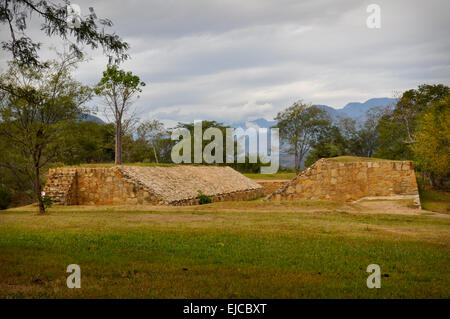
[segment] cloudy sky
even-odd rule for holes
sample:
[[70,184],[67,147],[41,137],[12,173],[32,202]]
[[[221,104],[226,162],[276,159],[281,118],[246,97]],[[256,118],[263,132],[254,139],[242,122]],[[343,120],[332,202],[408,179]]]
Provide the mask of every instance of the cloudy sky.
[[[361,102],[374,97],[393,97],[395,93],[426,83],[443,83],[450,86],[450,18],[450,2],[446,0],[413,1],[409,0],[370,1],[358,0],[244,0],[206,0],[90,1],[74,0],[85,14],[92,5],[98,17],[108,17],[115,23],[113,30],[131,45],[131,59],[121,66],[137,74],[148,84],[136,105],[140,118],[157,118],[167,123],[200,119],[212,119],[229,122],[260,118],[272,119],[275,114],[298,100],[340,108],[349,102]],[[93,84],[98,81],[107,62],[101,50],[89,52],[92,61],[81,66],[77,72],[78,79]],[[370,3],[377,3],[381,9],[381,29],[369,29],[365,23],[369,14],[365,11]],[[59,41],[50,41],[34,27],[30,32],[46,46]],[[0,68],[4,69],[6,54],[1,52]],[[3,38],[8,35],[3,29],[0,34]]]

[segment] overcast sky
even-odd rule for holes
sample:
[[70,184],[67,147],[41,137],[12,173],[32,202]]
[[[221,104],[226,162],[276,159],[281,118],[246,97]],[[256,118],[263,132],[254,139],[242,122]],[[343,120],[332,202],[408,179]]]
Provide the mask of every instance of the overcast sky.
[[[298,100],[340,108],[349,102],[361,102],[374,97],[393,97],[395,93],[426,83],[439,83],[450,84],[450,18],[450,0],[411,1],[317,0],[306,1],[292,0],[217,0],[82,1],[74,0],[85,14],[92,5],[99,17],[109,17],[114,23],[114,30],[131,45],[131,59],[121,66],[139,75],[147,84],[136,106],[141,118],[157,118],[167,123],[200,119],[213,119],[227,122],[261,118],[272,119],[275,114]],[[89,52],[92,60],[81,66],[77,73],[78,80],[93,84],[98,81],[107,61],[100,50]],[[366,27],[367,7],[371,2],[381,6],[381,29],[370,29]],[[51,42],[34,27],[31,33],[47,47]],[[1,52],[0,68],[4,69],[6,54]],[[0,34],[3,38],[9,36],[3,29]]]

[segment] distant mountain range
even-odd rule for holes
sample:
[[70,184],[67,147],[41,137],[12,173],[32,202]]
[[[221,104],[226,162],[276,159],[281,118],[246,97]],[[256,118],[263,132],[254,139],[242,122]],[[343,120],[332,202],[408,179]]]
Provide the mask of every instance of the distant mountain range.
[[258,118],[260,119],[245,121],[246,122],[241,122],[225,123],[225,125],[229,125],[230,127],[237,128],[241,128],[246,129],[251,127],[256,128],[269,128],[277,124],[277,121],[269,121],[263,118]]
[[[363,124],[367,117],[367,113],[370,109],[379,107],[384,108],[390,105],[394,105],[397,101],[397,99],[391,98],[372,98],[363,103],[355,102],[348,103],[345,107],[338,109],[325,105],[315,105],[328,112],[330,115],[333,121],[335,121],[342,117],[348,117],[354,119],[357,125]],[[259,119],[232,123],[225,123],[225,124],[235,128],[241,128],[246,129],[251,127],[256,128],[269,128],[276,125],[277,121],[274,120],[270,121],[260,117]],[[294,168],[294,156],[286,152],[286,146],[281,146],[280,153],[280,165],[284,167]]]
[[98,117],[94,115],[86,114],[82,114],[80,117],[81,120],[84,121],[88,121],[95,122],[101,124],[105,124],[105,122]]
[[[333,120],[336,120],[340,117],[348,117],[356,120],[358,124],[362,124],[366,120],[367,116],[367,111],[373,108],[380,107],[384,108],[389,105],[394,105],[398,99],[390,98],[372,98],[363,103],[358,102],[354,102],[348,103],[344,108],[338,109],[325,105],[314,105],[328,112]],[[274,121],[270,121],[263,118],[241,122],[228,123],[229,126],[237,128],[240,127],[244,129],[251,127],[258,128],[258,127],[265,128],[269,128],[277,123]]]
[[340,109],[336,109],[326,105],[315,105],[325,110],[330,114],[333,119],[337,119],[339,117],[348,117],[353,119],[359,122],[364,122],[367,117],[367,112],[371,109],[379,107],[384,108],[390,105],[395,105],[398,99],[392,98],[372,98],[363,103],[357,102],[352,102],[347,104],[344,108]]

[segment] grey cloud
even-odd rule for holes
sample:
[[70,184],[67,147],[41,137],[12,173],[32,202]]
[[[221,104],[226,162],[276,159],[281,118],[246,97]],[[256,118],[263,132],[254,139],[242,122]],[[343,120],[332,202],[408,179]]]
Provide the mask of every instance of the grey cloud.
[[[351,101],[364,101],[372,97],[391,96],[396,92],[415,87],[423,83],[450,83],[450,41],[447,34],[450,24],[446,15],[450,7],[449,1],[376,1],[381,7],[382,29],[371,30],[366,27],[366,6],[374,1],[347,0],[271,1],[254,0],[248,1],[172,1],[97,1],[93,4],[89,1],[76,1],[84,11],[92,4],[98,15],[111,18],[115,22],[114,30],[130,43],[132,59],[122,66],[133,71],[149,84],[135,105],[143,118],[159,118],[169,122],[208,118],[220,121],[239,120],[260,117],[271,118],[279,111],[297,100],[340,107]],[[92,61],[80,67],[77,74],[80,79],[89,83],[97,82],[107,61],[98,50],[91,53]],[[0,30],[0,36],[5,36],[4,30]]]

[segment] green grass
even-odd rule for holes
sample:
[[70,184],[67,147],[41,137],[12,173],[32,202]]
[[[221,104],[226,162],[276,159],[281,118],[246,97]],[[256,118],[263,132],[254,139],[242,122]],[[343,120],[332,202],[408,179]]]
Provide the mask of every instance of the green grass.
[[[168,211],[113,211],[107,208],[101,210],[53,208],[47,216],[38,216],[35,212],[16,210],[5,211],[0,214],[0,298],[119,298],[401,298],[450,298],[450,279],[447,270],[450,265],[450,219],[432,216],[375,214],[367,214],[341,210],[345,206],[337,206],[332,201],[315,212],[292,212],[287,205],[284,210],[275,214],[273,210],[252,212],[246,209],[267,204],[259,202],[240,202],[243,208],[233,203],[220,203]],[[366,267],[371,263],[379,264],[383,275],[381,289],[367,289],[366,284]],[[65,268],[72,263],[80,265],[82,274],[82,289],[67,289]]]
[[242,174],[249,178],[254,179],[274,180],[289,180],[293,179],[296,175],[296,173],[294,172],[278,172],[280,173],[272,174],[268,174],[248,173]]
[[419,183],[419,190],[422,207],[424,209],[436,212],[445,213],[450,214],[450,193],[443,191],[430,189],[430,188],[425,186],[421,183]]
[[[93,163],[91,164],[87,163],[81,163],[83,164],[69,165],[60,165],[56,167],[92,167],[90,168],[102,167],[107,168],[117,166],[113,163]],[[167,167],[176,166],[179,164],[167,163],[124,163],[121,165],[126,166],[133,166],[152,167]]]
[[372,158],[363,157],[351,156],[337,156],[339,157],[328,158],[327,160],[338,162],[368,162],[387,161],[391,161],[386,159]]

